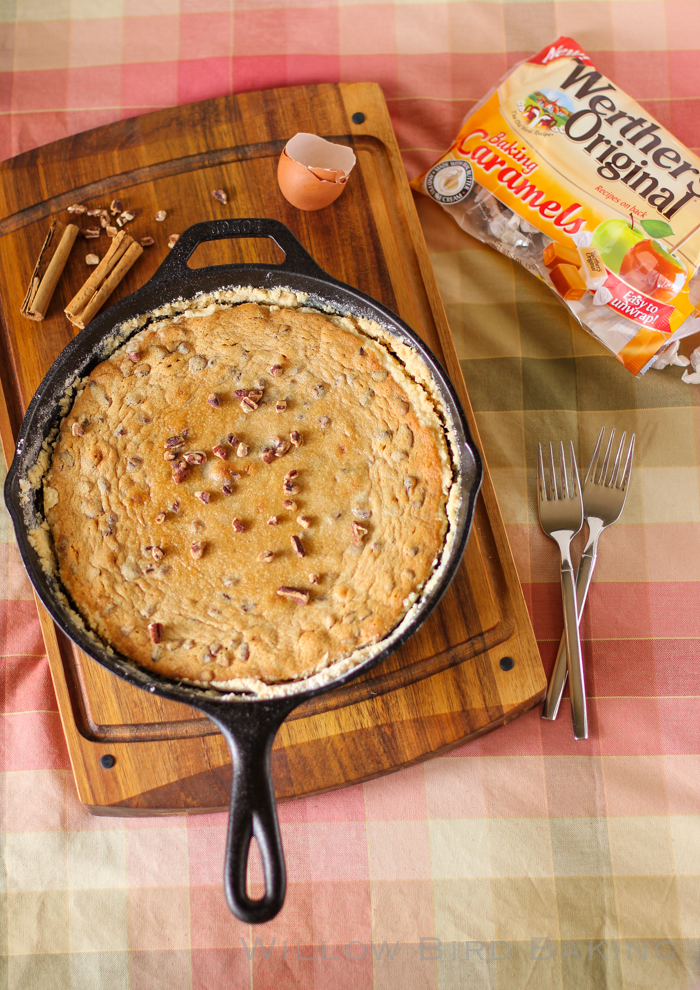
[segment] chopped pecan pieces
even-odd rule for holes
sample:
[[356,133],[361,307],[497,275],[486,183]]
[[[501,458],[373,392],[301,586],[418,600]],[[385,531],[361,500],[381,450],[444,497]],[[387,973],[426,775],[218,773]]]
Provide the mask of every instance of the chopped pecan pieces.
[[140,357],[140,352],[137,350],[131,350],[126,352],[128,358],[131,362],[135,364],[139,363]]
[[103,212],[101,208],[96,208],[94,209],[87,209],[87,216],[101,216],[102,212]]
[[225,205],[227,204],[228,200],[226,192],[222,189],[216,189],[211,191],[212,197],[219,202]]
[[241,659],[243,662],[249,659],[250,652],[250,648],[248,643],[244,642],[241,645],[239,650]]
[[226,484],[222,486],[221,490],[222,494],[226,496],[230,496],[233,492],[233,488],[230,485]]
[[156,523],[162,524],[166,519],[166,514],[165,512],[161,512],[156,515],[155,519]]
[[81,424],[77,422],[74,422],[71,427],[71,432],[73,436],[82,436],[85,434],[85,430]]
[[269,371],[274,377],[278,377],[282,375],[284,370],[282,365],[278,364],[275,364],[270,367]]
[[82,233],[85,239],[95,239],[100,237],[101,227],[87,227],[82,230]]
[[127,461],[126,467],[128,471],[136,470],[140,467],[142,463],[142,459],[136,456],[131,456]]
[[195,497],[196,497],[205,504],[209,504],[211,500],[210,492],[202,490],[200,491],[195,491]]
[[158,622],[153,622],[148,625],[148,632],[150,640],[155,644],[159,643],[161,641],[162,633],[162,624]]
[[149,236],[145,236],[140,239],[141,246],[146,247],[151,246],[155,243],[153,237]]
[[271,516],[268,520],[267,524],[273,526],[277,526],[279,523],[279,517],[277,516]]
[[295,510],[298,504],[291,499],[286,499],[283,503],[283,507],[288,510]]
[[120,214],[124,209],[122,201],[117,199],[113,199],[110,205],[110,211],[113,216]]
[[185,441],[183,437],[179,435],[174,435],[176,436],[172,436],[166,440],[164,445],[166,449],[177,449],[184,446]]
[[203,542],[196,541],[191,544],[190,551],[192,558],[196,560],[201,559],[202,555],[203,556],[205,545]]
[[72,204],[67,207],[67,210],[69,213],[82,214],[87,212],[87,208],[83,205],[79,204]]
[[223,445],[219,444],[212,447],[212,454],[217,457],[224,461],[228,459],[228,452]]
[[228,434],[226,440],[226,441],[230,446],[235,447],[239,442],[238,438],[233,434]]
[[[236,452],[237,456],[242,458],[248,455],[249,451],[249,446],[241,441],[237,447]],[[233,437],[231,441],[232,443],[237,438]]]
[[165,220],[167,216],[167,212],[165,210],[161,210],[156,213],[155,218],[156,221],[161,222]]
[[303,443],[303,438],[298,431],[295,430],[290,432],[290,440],[292,444],[296,447],[300,447]]
[[98,255],[92,253],[86,254],[85,261],[86,265],[90,266],[94,266],[98,265],[100,260]]
[[269,448],[265,448],[261,454],[261,458],[265,463],[270,464],[274,460],[276,455],[275,451]]
[[294,535],[290,537],[290,542],[294,551],[296,555],[302,558],[306,556],[306,552],[301,540],[298,536]]
[[257,555],[256,561],[266,563],[271,562],[274,557],[274,552],[270,550],[266,550]]
[[165,450],[164,455],[164,460],[169,461],[173,461],[178,459],[179,455],[178,451],[174,450]]
[[244,532],[246,528],[245,524],[238,519],[239,518],[234,518],[231,523],[234,532],[239,533]]
[[280,400],[276,402],[275,409],[276,413],[281,413],[285,411],[287,407],[287,400]]
[[162,548],[154,545],[151,549],[151,554],[153,558],[156,562],[160,562],[165,556],[165,552]]
[[175,467],[174,465],[172,475],[173,479],[176,484],[180,484],[186,480],[190,476],[190,472],[189,468],[179,466]]
[[275,456],[280,457],[287,453],[290,449],[291,445],[288,441],[281,440],[281,441],[277,443],[275,450]]
[[302,589],[285,586],[277,588],[277,595],[291,600],[303,605],[307,604],[309,600],[310,594],[308,591]]
[[306,529],[310,528],[311,522],[309,518],[301,515],[297,517],[297,521],[299,525]]
[[168,249],[172,249],[180,238],[180,235],[176,233],[169,235],[168,244]]
[[285,494],[296,495],[300,493],[300,489],[298,485],[296,485],[291,482],[283,481],[283,493]]
[[107,234],[110,238],[114,238],[118,233],[118,228],[112,225],[106,224],[105,229]]
[[220,398],[216,392],[211,392],[207,398],[207,403],[214,408],[218,408],[220,405]]
[[234,396],[239,399],[247,396],[248,394],[248,390],[244,389],[240,388],[242,389],[236,389],[234,392]]
[[284,477],[284,482],[290,482],[298,476],[298,469],[291,469]]
[[240,407],[244,413],[250,413],[258,409],[258,403],[252,398],[247,394],[242,400],[241,398]]
[[311,573],[309,576],[309,583],[313,585],[318,585],[319,581],[319,575],[315,573]]
[[203,451],[188,451],[183,454],[185,460],[188,464],[197,465],[201,465],[205,463],[207,459],[207,454]]
[[361,545],[368,532],[367,527],[363,526],[356,522],[353,522],[351,527],[352,535],[352,540],[355,545]]
[[117,218],[116,222],[119,227],[123,227],[127,223],[135,218],[135,214],[131,211],[126,210],[122,212]]

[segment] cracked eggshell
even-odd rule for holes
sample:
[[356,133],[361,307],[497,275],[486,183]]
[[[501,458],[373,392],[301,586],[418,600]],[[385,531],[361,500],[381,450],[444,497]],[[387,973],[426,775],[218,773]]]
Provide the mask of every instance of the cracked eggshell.
[[313,134],[300,132],[288,141],[279,159],[277,176],[280,189],[285,198],[294,206],[301,210],[312,211],[326,207],[336,200],[344,190],[348,177],[356,161],[354,153],[347,146],[335,144]]

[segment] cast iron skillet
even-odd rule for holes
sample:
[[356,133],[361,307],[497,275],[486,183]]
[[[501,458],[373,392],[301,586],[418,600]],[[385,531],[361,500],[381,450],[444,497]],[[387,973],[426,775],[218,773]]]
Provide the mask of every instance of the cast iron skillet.
[[[21,427],[15,455],[5,485],[5,499],[15,527],[21,556],[35,589],[58,627],[92,658],[129,683],[166,698],[183,702],[200,710],[212,719],[224,736],[231,751],[233,768],[230,815],[224,879],[229,908],[245,923],[268,922],[282,907],[287,883],[270,770],[270,752],[277,729],[288,714],[304,700],[344,683],[375,665],[404,643],[436,606],[458,568],[471,526],[475,501],[482,479],[482,466],[454,388],[433,354],[407,325],[377,301],[324,273],[284,224],[272,219],[226,219],[195,224],[185,231],[163,264],[143,287],[96,317],[58,356],[32,400]],[[184,685],[132,664],[126,656],[107,650],[81,627],[59,599],[55,583],[45,574],[27,535],[42,507],[41,493],[30,491],[30,504],[22,506],[20,484],[36,461],[42,444],[60,418],[59,404],[69,381],[87,375],[104,357],[103,346],[124,321],[179,298],[188,299],[200,293],[242,285],[268,289],[283,287],[308,293],[310,306],[331,306],[335,311],[373,319],[399,340],[416,348],[432,372],[434,383],[452,418],[460,462],[461,502],[455,536],[439,583],[420,600],[409,624],[381,652],[328,683],[303,690],[288,696],[260,699],[242,694],[226,701],[217,692]],[[199,244],[210,240],[243,237],[269,237],[286,253],[281,265],[246,264],[190,269],[186,263]],[[245,889],[251,837],[257,839],[263,866],[265,893],[259,900],[250,899]]]

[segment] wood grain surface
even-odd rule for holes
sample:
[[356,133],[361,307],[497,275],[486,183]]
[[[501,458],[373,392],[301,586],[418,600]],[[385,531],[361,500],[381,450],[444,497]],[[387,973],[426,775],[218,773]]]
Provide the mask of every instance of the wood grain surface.
[[[2,311],[0,433],[8,462],[23,413],[47,369],[75,332],[62,310],[87,277],[86,254],[103,255],[109,243],[104,233],[96,241],[78,238],[43,323],[33,323],[18,315],[28,280],[52,217],[68,220],[67,206],[77,202],[92,208],[107,206],[116,197],[137,216],[127,229],[134,238],[155,238],[115,292],[113,301],[143,285],[166,255],[168,237],[197,221],[225,216],[277,218],[287,225],[326,272],[382,301],[417,331],[446,367],[462,399],[473,435],[479,437],[381,89],[373,83],[297,87],[228,97],[140,116],[68,138],[0,164],[0,306]],[[544,673],[487,469],[462,567],[437,610],[403,648],[361,678],[300,705],[281,727],[273,751],[273,775],[278,799],[289,799],[365,780],[448,749],[508,721],[534,706],[545,695]],[[79,797],[95,813],[125,815],[222,808],[227,806],[231,758],[212,722],[186,706],[156,698],[118,680],[70,644],[38,606]],[[310,131],[352,146],[358,159],[344,194],[330,208],[304,214],[286,203],[276,185],[276,162],[286,141],[297,131]],[[280,252],[270,241],[236,240],[202,245],[189,262],[194,267],[234,262],[279,263]],[[225,189],[229,200],[225,206],[212,198],[213,189]],[[111,770],[99,764],[103,755],[116,757]],[[155,222],[156,211],[166,210],[166,221]],[[81,227],[95,223],[82,214]]]

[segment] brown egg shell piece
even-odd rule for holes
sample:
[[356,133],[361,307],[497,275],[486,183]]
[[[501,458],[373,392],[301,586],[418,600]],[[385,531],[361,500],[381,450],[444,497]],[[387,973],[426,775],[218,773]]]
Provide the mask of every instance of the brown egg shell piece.
[[308,212],[326,207],[336,200],[344,190],[348,176],[355,163],[354,153],[347,146],[335,144],[312,134],[299,133],[288,142],[280,157],[278,164],[278,184],[283,195],[293,206]]

